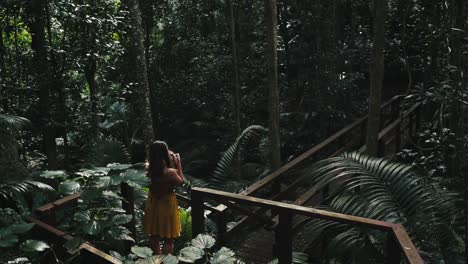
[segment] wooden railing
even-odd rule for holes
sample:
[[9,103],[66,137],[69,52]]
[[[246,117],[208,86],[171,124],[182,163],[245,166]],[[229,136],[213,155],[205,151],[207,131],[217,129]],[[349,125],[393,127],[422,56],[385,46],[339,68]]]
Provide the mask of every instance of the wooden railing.
[[[113,264],[121,264],[121,261],[98,249],[92,246],[89,242],[85,242],[80,245],[78,249],[73,251],[65,249],[63,246],[69,240],[73,239],[72,235],[56,228],[57,224],[57,215],[60,211],[71,208],[77,205],[78,201],[81,197],[81,193],[75,193],[42,206],[36,209],[33,215],[23,218],[27,221],[35,224],[33,231],[35,237],[44,240],[53,246],[54,254],[61,259],[70,258],[78,254],[82,263]],[[205,204],[202,209],[210,211],[219,231],[218,238],[219,242],[223,240],[223,236],[226,232],[226,223],[222,209]],[[183,203],[191,203],[190,198],[177,194],[178,199]],[[121,187],[122,194],[131,192],[124,183]],[[131,209],[134,205],[123,205],[126,210]],[[128,227],[130,230],[135,229],[135,226],[131,223]]]
[[[336,155],[345,151],[360,147],[365,144],[367,124],[367,115],[360,118],[323,141],[319,144],[313,147],[286,164],[277,170],[251,185],[241,192],[241,194],[252,196],[268,185],[273,184],[283,177],[287,175],[293,170],[295,170],[301,167],[305,164],[311,162]],[[382,116],[381,121],[381,126],[382,128],[386,127],[399,117],[400,110],[401,96],[395,96],[390,100],[381,105],[381,111]],[[419,110],[419,106],[411,112],[416,112]]]
[[[239,194],[264,198],[272,200],[290,199],[289,194],[300,186],[303,178],[298,176],[300,171],[305,165],[321,159],[335,156],[343,152],[358,149],[365,151],[365,144],[367,124],[367,115],[360,118],[323,141],[284,165],[279,169],[270,174],[246,188]],[[390,150],[391,143],[394,143],[393,154],[397,152],[414,133],[418,129],[420,122],[420,111],[421,105],[418,103],[402,113],[401,108],[401,96],[395,96],[381,106],[381,125],[382,131],[379,135],[379,152],[382,157]],[[297,197],[292,197],[294,205],[303,205],[317,195],[319,190],[312,188]],[[252,217],[247,215],[235,224],[227,233],[236,233],[237,230],[251,223]],[[284,188],[280,189],[278,183],[283,180],[289,180],[288,185]],[[261,208],[253,211],[256,215],[261,215],[265,211]]]
[[348,224],[354,227],[361,227],[369,229],[378,230],[386,233],[386,246],[385,253],[386,263],[393,264],[399,264],[403,258],[410,264],[420,264],[424,263],[413,243],[402,225],[342,214],[319,210],[312,208],[300,206],[279,202],[237,194],[202,188],[193,188],[191,192],[192,208],[192,231],[194,236],[205,232],[204,201],[211,200],[225,204],[233,203],[270,209],[278,213],[279,217],[279,223],[275,230],[275,244],[278,245],[276,253],[280,264],[288,264],[292,263],[292,244],[293,238],[292,225],[293,216],[298,215],[319,219]]
[[55,255],[61,259],[65,259],[70,258],[78,254],[81,261],[81,263],[116,264],[121,264],[121,261],[109,255],[94,247],[87,242],[81,244],[77,250],[73,251],[65,249],[63,246],[69,240],[73,239],[73,236],[56,228],[57,222],[56,214],[60,211],[72,207],[77,204],[81,194],[77,193],[72,195],[62,198],[54,202],[46,204],[36,209],[33,215],[25,217],[25,220],[35,224],[33,231],[34,237],[41,239],[51,244]]

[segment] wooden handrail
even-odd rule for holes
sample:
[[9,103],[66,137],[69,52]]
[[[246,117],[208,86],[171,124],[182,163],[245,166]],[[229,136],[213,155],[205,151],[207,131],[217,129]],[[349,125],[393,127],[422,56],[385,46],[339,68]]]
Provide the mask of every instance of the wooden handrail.
[[396,252],[402,253],[409,264],[420,264],[424,263],[417,250],[402,225],[395,224],[377,220],[354,216],[320,210],[312,208],[279,202],[238,194],[231,193],[204,188],[193,188],[191,193],[193,206],[192,209],[192,228],[194,237],[200,233],[204,232],[204,220],[202,206],[205,198],[220,201],[224,201],[228,200],[240,204],[244,204],[271,209],[279,213],[279,221],[276,238],[278,243],[284,242],[286,245],[281,244],[279,255],[279,263],[289,263],[292,252],[292,232],[289,232],[292,224],[291,220],[293,215],[302,215],[314,218],[348,224],[353,226],[357,226],[384,231],[389,234],[388,249],[392,256],[388,256],[390,263],[399,263],[399,258],[393,254]]
[[53,202],[49,203],[37,208],[35,211],[41,213],[45,214],[46,213],[53,213],[57,211],[68,207],[75,204],[77,202],[81,195],[81,193],[76,193],[71,195],[70,195],[57,200]]
[[[89,243],[85,242],[80,245],[77,251],[66,251],[70,256],[73,255],[79,251],[82,256],[84,262],[95,263],[118,264],[122,264],[121,261],[90,245]],[[62,244],[74,238],[72,236],[32,216],[27,216],[23,218],[29,222],[35,224],[35,228],[39,230],[44,236],[48,236],[43,238],[46,242],[50,242],[54,243],[59,242]],[[60,248],[54,250],[65,250]]]
[[[291,161],[287,163],[277,170],[258,181],[251,185],[241,192],[241,194],[246,195],[251,195],[268,184],[280,177],[287,171],[301,163],[319,152],[327,147],[327,146],[336,141],[343,136],[354,130],[362,125],[367,121],[368,116],[365,115],[344,128],[340,130],[328,138]],[[381,105],[381,110],[385,109],[395,103],[399,102],[401,96],[395,96],[390,100]]]

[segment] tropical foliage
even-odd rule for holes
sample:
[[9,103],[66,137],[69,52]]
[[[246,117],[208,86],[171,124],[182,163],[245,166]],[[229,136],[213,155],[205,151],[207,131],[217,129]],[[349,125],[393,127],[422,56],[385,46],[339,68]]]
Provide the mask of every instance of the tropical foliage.
[[[458,263],[462,255],[463,243],[460,235],[463,229],[462,215],[456,206],[460,199],[456,194],[443,189],[428,178],[424,178],[415,173],[414,168],[404,164],[396,163],[380,158],[374,158],[358,153],[346,153],[341,156],[320,161],[313,165],[306,168],[302,173],[306,176],[306,180],[321,190],[329,186],[334,186],[326,200],[326,204],[320,208],[332,211],[395,223],[403,224],[418,247],[429,262],[436,262],[442,259],[447,263]],[[344,258],[355,257],[373,252],[373,259],[383,255],[383,237],[377,233],[355,227],[351,228],[345,224],[335,223],[322,220],[311,220],[303,227],[314,233],[317,238],[320,233],[326,232],[328,237],[333,236],[329,245],[332,255],[336,257],[336,251],[342,252]],[[370,251],[369,247],[375,248]]]
[[[278,153],[283,165],[361,116],[397,94],[404,98],[401,110],[420,101],[422,112],[411,122],[420,124],[401,136],[403,148],[395,157],[399,164],[354,153],[322,161],[305,170],[306,182],[292,191],[296,194],[313,185],[328,194],[323,209],[403,224],[428,262],[456,263],[463,252],[468,263],[468,232],[461,215],[468,215],[468,181],[466,124],[468,47],[468,21],[466,1],[410,0],[355,1],[345,0],[312,1],[170,0],[30,0],[24,1],[0,0],[0,214],[11,215],[9,208],[24,216],[29,215],[40,205],[80,192],[81,197],[77,206],[56,214],[59,227],[77,237],[66,245],[73,249],[86,239],[98,247],[133,262],[171,262],[177,256],[147,259],[147,236],[142,232],[141,222],[148,184],[143,165],[146,158],[146,143],[158,138],[167,142],[171,149],[181,154],[187,185],[180,192],[187,195],[191,186],[202,186],[234,192],[265,176],[279,165],[270,152]],[[322,231],[330,235],[328,260],[362,262],[360,258],[380,261],[384,250],[383,237],[377,233],[323,221],[304,221],[300,224],[317,239]],[[33,239],[28,231],[0,226],[0,241],[19,254],[6,256],[21,264],[19,248],[35,248],[54,253],[39,241],[21,242]],[[201,256],[199,261],[231,260],[231,251],[193,247],[188,256]],[[128,226],[132,217],[121,208],[126,206],[121,185],[134,189],[136,233],[134,238]],[[191,239],[190,208],[189,204],[179,210],[185,231],[175,247],[181,251]],[[122,249],[127,242],[138,244],[130,256]],[[216,223],[207,218],[208,231],[216,233]],[[382,129],[376,118],[369,118],[367,125]],[[228,210],[228,221],[236,222],[240,216]],[[283,177],[283,186],[294,181],[294,177]],[[337,150],[350,142],[337,142]],[[376,87],[381,87],[381,94],[375,95]],[[375,75],[377,67],[385,71]]]

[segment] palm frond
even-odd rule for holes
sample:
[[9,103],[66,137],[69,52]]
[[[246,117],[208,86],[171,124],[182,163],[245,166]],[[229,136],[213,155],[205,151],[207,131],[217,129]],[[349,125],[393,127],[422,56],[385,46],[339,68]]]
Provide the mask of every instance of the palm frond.
[[85,158],[85,164],[90,166],[101,167],[105,167],[109,164],[113,163],[126,164],[130,163],[130,156],[126,147],[123,143],[111,137],[102,137],[94,140],[87,148],[87,154]]
[[[329,209],[336,212],[390,222],[403,224],[417,246],[423,248],[432,247],[430,252],[439,250],[444,245],[457,243],[456,232],[452,231],[460,224],[460,214],[455,205],[458,198],[454,195],[437,187],[415,173],[412,167],[404,164],[395,163],[384,159],[370,157],[357,152],[353,153],[345,153],[341,156],[320,161],[305,169],[301,172],[305,177],[305,183],[310,184],[322,189],[331,184],[337,186],[325,200]],[[361,245],[370,235],[366,230],[359,230],[325,221],[314,220],[304,225],[304,228],[318,232],[337,233],[332,241],[334,246],[343,249],[343,245]]]
[[247,128],[240,134],[232,145],[224,152],[222,156],[218,162],[216,167],[212,175],[209,179],[209,187],[216,188],[222,187],[232,174],[231,169],[237,153],[241,153],[245,148],[248,142],[252,140],[257,139],[261,137],[265,134],[266,130],[263,126],[254,125]]
[[30,127],[31,123],[27,118],[11,115],[0,114],[0,127],[6,128],[10,130],[19,131],[27,128]]
[[0,183],[0,202],[14,202],[17,195],[23,195],[34,190],[45,191],[53,191],[54,189],[50,186],[41,182],[29,180],[23,180],[25,181],[8,182],[4,182]]

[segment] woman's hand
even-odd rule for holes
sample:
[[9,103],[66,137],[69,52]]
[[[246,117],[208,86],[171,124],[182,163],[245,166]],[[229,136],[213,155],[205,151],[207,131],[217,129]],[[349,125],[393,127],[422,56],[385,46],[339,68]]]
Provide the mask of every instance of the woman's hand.
[[176,168],[179,168],[181,165],[180,154],[178,153],[174,153],[173,156],[174,163]]

